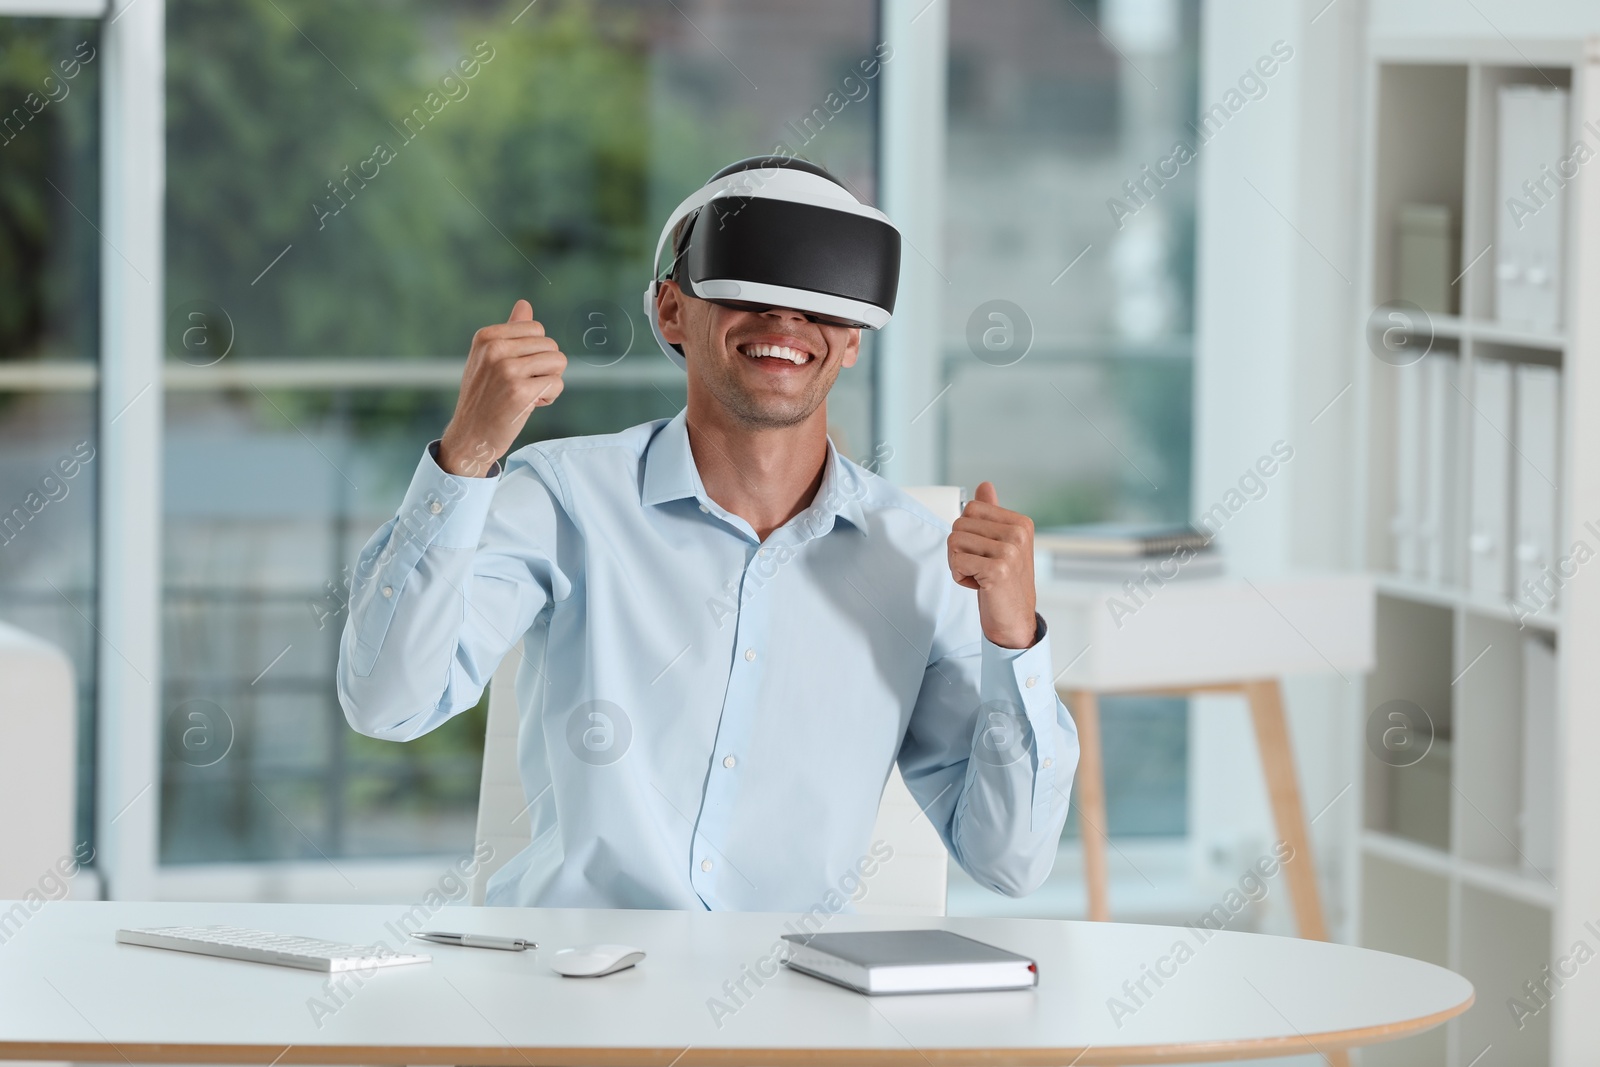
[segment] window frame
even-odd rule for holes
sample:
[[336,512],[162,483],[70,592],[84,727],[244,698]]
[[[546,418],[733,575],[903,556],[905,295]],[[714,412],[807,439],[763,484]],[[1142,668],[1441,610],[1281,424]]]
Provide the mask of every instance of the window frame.
[[[164,409],[167,389],[235,387],[257,383],[278,388],[371,388],[393,385],[393,366],[377,360],[259,361],[201,379],[164,359],[165,0],[0,0],[0,15],[102,18],[101,212],[106,253],[101,261],[101,344],[97,368],[72,368],[71,381],[37,380],[37,388],[97,389],[102,472],[97,524],[98,623],[97,782],[94,819],[100,896],[123,899],[352,900],[409,899],[433,884],[448,856],[422,856],[393,860],[293,861],[167,865],[159,862],[163,491]],[[880,0],[877,21],[897,61],[884,66],[877,142],[882,208],[896,219],[913,254],[906,256],[896,318],[879,340],[873,393],[873,446],[894,448],[883,473],[902,484],[928,484],[941,476],[936,420],[918,418],[939,396],[943,372],[938,314],[945,287],[936,265],[942,254],[949,5],[933,0]],[[435,360],[413,367],[420,382],[454,385],[463,361]],[[586,368],[572,367],[568,375],[580,380]]]
[[[38,382],[40,388],[96,389],[103,471],[97,529],[100,694],[95,719],[98,750],[95,831],[102,896],[129,899],[402,899],[431,885],[447,857],[421,856],[398,861],[341,859],[338,872],[322,861],[164,865],[159,862],[163,488],[162,457],[166,390],[262,384],[280,388],[375,388],[393,385],[393,368],[376,360],[258,361],[201,378],[163,359],[165,138],[165,4],[156,0],[0,0],[0,14],[100,17],[105,66],[102,81],[102,236],[115,254],[103,256],[100,366],[74,370],[72,382]],[[878,157],[897,159],[882,198],[890,214],[908,219],[910,239],[933,249],[942,210],[941,191],[922,180],[942,157],[946,6],[924,0],[883,0],[878,17],[886,39],[905,62],[886,65]],[[910,420],[886,399],[927,365],[911,355],[927,348],[922,319],[936,338],[935,316],[903,315],[906,326],[886,332],[874,401],[874,438]],[[925,447],[902,448],[900,480],[930,480],[936,468],[930,422]],[[409,369],[421,384],[454,385],[464,363],[454,359],[428,361]],[[908,274],[910,310],[937,297],[916,274]],[[568,375],[581,380],[588,368],[573,367]],[[362,887],[357,891],[339,871],[347,872]]]

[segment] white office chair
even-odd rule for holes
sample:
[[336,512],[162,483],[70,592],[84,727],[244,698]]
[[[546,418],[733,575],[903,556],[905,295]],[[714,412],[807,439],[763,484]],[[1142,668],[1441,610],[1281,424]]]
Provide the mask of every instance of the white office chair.
[[40,878],[57,873],[57,864],[74,860],[73,829],[76,795],[77,700],[72,662],[60,648],[10,625],[0,622],[0,735],[7,741],[0,749],[0,811],[15,813],[0,841],[0,899],[20,899],[28,892],[41,892]]
[[[895,767],[886,783],[871,840],[885,842],[893,849],[893,858],[879,867],[856,911],[865,914],[944,915],[946,907],[948,855],[938,834],[915,801]],[[491,859],[480,864],[473,880],[472,903],[482,905],[489,876],[529,844],[530,823],[517,761],[519,717],[515,699],[515,678],[522,656],[508,653],[491,680],[476,840],[493,848]],[[960,490],[954,486],[911,487],[905,490],[945,521],[953,522],[960,512]]]

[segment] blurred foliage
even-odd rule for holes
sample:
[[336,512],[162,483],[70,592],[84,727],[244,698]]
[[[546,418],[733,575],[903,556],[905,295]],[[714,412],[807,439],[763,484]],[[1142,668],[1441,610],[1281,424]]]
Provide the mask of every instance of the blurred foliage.
[[503,320],[516,296],[528,296],[544,317],[582,297],[618,292],[645,255],[648,124],[643,43],[628,23],[608,21],[602,32],[585,4],[541,4],[510,27],[518,5],[475,5],[482,16],[432,20],[427,3],[396,1],[375,18],[368,3],[263,0],[172,0],[169,5],[168,304],[207,298],[225,307],[236,328],[236,357],[460,356],[477,326]]
[[[584,3],[483,3],[454,7],[448,20],[421,0],[396,0],[376,19],[363,3],[274,0],[171,0],[169,7],[168,308],[204,299],[225,308],[235,336],[231,358],[462,358],[474,329],[504,319],[516,297],[527,297],[554,334],[591,300],[609,300],[632,314],[653,247],[661,188],[672,201],[705,177],[705,160],[729,156],[751,136],[743,122],[704,123],[651,97],[649,37],[640,19]],[[608,389],[582,400],[569,393],[558,412],[533,424],[538,438],[624,425],[623,411],[593,411],[617,402],[646,418],[672,413],[665,401],[641,406]],[[330,396],[297,390],[255,405],[262,425],[315,421],[337,402]],[[382,408],[351,411],[351,430],[379,433],[419,413],[396,391]],[[638,315],[634,358],[660,359]]]
[[98,237],[89,221],[98,216],[99,182],[98,152],[99,34],[97,20],[0,17],[0,295],[0,361],[43,358],[94,359],[98,333]]
[[1118,486],[1111,480],[1090,481],[1080,480],[1060,485],[1050,492],[1024,503],[1022,510],[1031,517],[1039,528],[1095,522],[1107,519],[1118,499]]
[[388,742],[351,733],[349,737],[350,770],[345,781],[346,800],[358,820],[365,811],[378,808],[428,814],[447,808],[476,810],[489,698],[487,689],[477,704],[427,736],[428,744]]

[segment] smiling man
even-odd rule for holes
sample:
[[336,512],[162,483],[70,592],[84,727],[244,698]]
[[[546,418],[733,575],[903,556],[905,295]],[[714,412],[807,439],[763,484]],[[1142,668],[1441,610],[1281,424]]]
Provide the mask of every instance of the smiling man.
[[888,322],[898,277],[899,233],[819,167],[784,157],[756,157],[722,170],[670,217],[655,256],[671,241],[671,269],[648,286],[645,309],[660,345],[687,372],[687,407],[675,416],[607,435],[537,442],[499,462],[533,412],[560,396],[565,358],[522,299],[506,321],[475,334],[453,420],[423,457],[399,513],[366,544],[358,563],[338,668],[339,695],[351,725],[370,736],[407,741],[474,705],[503,657],[521,640],[519,760],[534,839],[490,881],[489,904],[804,911],[854,874],[893,860],[870,840],[881,793],[894,764],[957,861],[981,884],[1013,896],[1036,890],[1052,867],[1079,750],[1072,721],[1052,690],[1048,644],[1035,607],[1031,521],[1000,506],[986,481],[952,529],[901,491],[837,453],[827,435],[826,396],[839,374],[857,362],[861,330]]

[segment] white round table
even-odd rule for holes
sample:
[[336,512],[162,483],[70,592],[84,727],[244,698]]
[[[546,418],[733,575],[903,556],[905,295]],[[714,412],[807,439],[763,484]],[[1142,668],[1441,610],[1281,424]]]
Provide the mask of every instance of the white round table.
[[[60,902],[37,908],[0,902],[0,1059],[293,1064],[721,1065],[839,1063],[923,1067],[965,1064],[1079,1065],[1201,1061],[1319,1052],[1401,1038],[1435,1026],[1471,1006],[1473,987],[1457,974],[1420,961],[1337,944],[1210,930],[1066,921],[828,916],[822,930],[944,927],[1036,958],[1041,982],[1030,991],[869,998],[786,969],[773,970],[771,954],[779,936],[798,927],[789,915],[308,905]],[[434,961],[331,982],[327,975],[115,944],[118,927],[221,923],[369,944],[421,928],[531,936],[542,944],[538,952],[510,953],[409,943],[432,954]],[[649,953],[637,968],[600,979],[562,979],[549,970],[546,958],[558,947],[591,942],[629,942]]]

